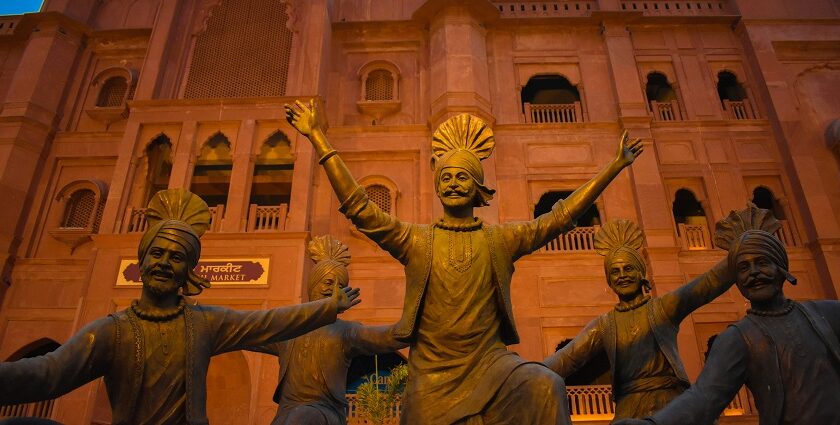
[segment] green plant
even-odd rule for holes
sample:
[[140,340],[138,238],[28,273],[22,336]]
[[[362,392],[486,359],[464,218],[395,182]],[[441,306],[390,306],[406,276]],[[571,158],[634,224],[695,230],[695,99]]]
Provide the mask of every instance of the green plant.
[[356,394],[357,402],[360,408],[360,413],[362,417],[376,425],[383,425],[387,419],[393,416],[397,399],[403,392],[408,375],[408,369],[406,364],[402,364],[391,369],[390,377],[383,391],[380,387],[378,372],[364,378],[364,382],[358,387]]

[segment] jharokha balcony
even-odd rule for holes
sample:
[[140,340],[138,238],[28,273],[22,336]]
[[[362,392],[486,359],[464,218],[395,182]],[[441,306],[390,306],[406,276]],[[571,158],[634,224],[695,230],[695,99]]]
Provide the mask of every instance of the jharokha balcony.
[[[682,249],[690,251],[701,250],[710,250],[714,248],[709,228],[704,224],[692,224],[678,223],[678,233],[680,238]],[[773,233],[787,248],[799,246],[797,239],[788,220],[778,220],[781,226]]]

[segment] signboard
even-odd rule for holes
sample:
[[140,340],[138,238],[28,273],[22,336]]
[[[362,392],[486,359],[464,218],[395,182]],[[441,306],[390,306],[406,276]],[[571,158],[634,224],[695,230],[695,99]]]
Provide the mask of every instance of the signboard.
[[[199,275],[209,280],[211,284],[234,285],[267,285],[270,259],[266,258],[209,258],[200,260],[194,271]],[[135,286],[142,285],[138,260],[123,259],[120,263],[116,286]]]

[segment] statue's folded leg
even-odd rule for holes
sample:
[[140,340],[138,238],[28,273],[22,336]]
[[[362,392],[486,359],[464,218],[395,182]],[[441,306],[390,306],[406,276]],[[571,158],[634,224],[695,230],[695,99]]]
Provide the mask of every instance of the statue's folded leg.
[[481,415],[481,419],[468,417],[464,424],[500,425],[514,423],[524,425],[571,425],[568,409],[564,382],[557,374],[542,365],[531,363],[526,363],[516,368],[509,376]]

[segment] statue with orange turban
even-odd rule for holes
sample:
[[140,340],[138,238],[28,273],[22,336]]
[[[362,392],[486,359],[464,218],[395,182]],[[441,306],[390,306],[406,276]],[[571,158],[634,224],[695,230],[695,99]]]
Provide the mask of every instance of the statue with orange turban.
[[705,425],[713,423],[745,384],[754,397],[761,425],[840,424],[840,341],[840,300],[826,300],[797,302],[785,297],[783,289],[785,282],[795,285],[797,281],[789,271],[790,267],[786,249],[774,233],[781,225],[769,211],[750,205],[745,210],[735,211],[716,224],[715,246],[728,250],[726,264],[736,278],[737,287],[750,304],[746,317],[727,328],[714,341],[701,374],[691,388],[657,412],[644,419],[620,421],[615,425]]
[[[393,338],[390,331],[393,326],[365,326],[360,323],[338,319],[334,323],[293,339],[253,348],[252,350],[278,356],[279,376],[274,398],[279,407],[271,425],[346,425],[347,400],[345,396],[348,370],[354,357],[393,352],[408,345]],[[309,254],[315,264],[310,276],[308,287],[310,301],[332,297],[334,289],[348,287],[349,275],[347,268],[350,262],[349,250],[345,245],[329,236],[314,237],[308,246]]]
[[307,105],[301,102],[286,106],[287,119],[299,132],[308,137],[341,204],[341,210],[360,231],[404,265],[406,280],[404,306],[401,319],[393,326],[392,337],[410,344],[408,381],[402,402],[401,423],[406,425],[493,424],[549,425],[570,423],[564,385],[560,377],[540,363],[526,361],[505,347],[519,342],[511,302],[511,282],[515,260],[536,250],[574,226],[575,219],[587,209],[620,171],[631,164],[642,151],[641,140],[629,141],[626,131],[620,139],[617,156],[591,180],[554,205],[551,211],[531,221],[489,225],[473,215],[474,209],[488,204],[495,191],[486,185],[482,161],[490,156],[495,145],[494,133],[483,120],[468,114],[455,115],[439,126],[432,136],[432,163],[436,193],[443,207],[443,217],[433,225],[411,224],[385,213],[371,201],[326,139],[324,122],[318,106],[313,100]]
[[104,379],[113,414],[113,424],[199,425],[208,423],[206,415],[206,376],[211,356],[295,337],[334,322],[338,314],[359,302],[357,288],[334,289],[331,297],[299,305],[260,311],[240,311],[188,302],[184,295],[198,295],[211,284],[195,272],[201,249],[200,237],[208,229],[210,214],[206,202],[186,190],[173,189],[157,193],[147,208],[148,229],[142,237],[138,251],[143,286],[139,299],[132,302],[130,307],[88,324],[55,351],[42,356],[0,364],[0,405],[25,403],[58,397],[99,377]]
[[643,236],[637,225],[629,220],[614,220],[604,225],[595,237],[595,249],[604,259],[604,267],[608,285],[618,297],[619,302],[613,309],[591,321],[573,340],[545,360],[545,364],[565,378],[577,371],[593,358],[602,353],[606,354],[610,364],[610,374],[616,408],[614,420],[645,417],[661,408],[688,388],[690,384],[679,355],[677,344],[677,333],[681,322],[692,312],[727,291],[735,281],[729,274],[726,261],[722,261],[706,273],[675,290],[657,297],[650,297],[651,286],[646,277],[646,265],[642,256]]

